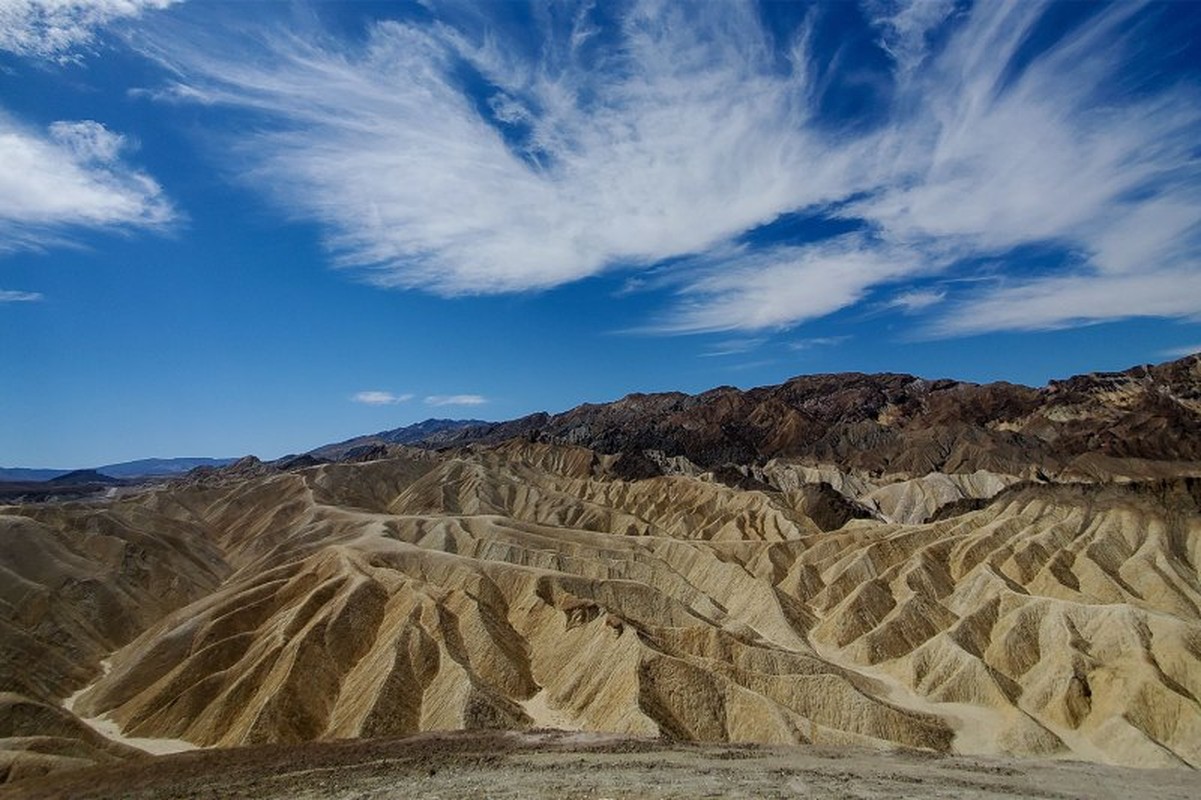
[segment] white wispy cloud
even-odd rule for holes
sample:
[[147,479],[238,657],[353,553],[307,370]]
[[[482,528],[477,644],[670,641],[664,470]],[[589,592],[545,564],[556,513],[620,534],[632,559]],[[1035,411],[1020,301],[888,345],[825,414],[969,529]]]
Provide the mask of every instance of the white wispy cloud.
[[762,337],[730,339],[714,343],[709,349],[701,353],[701,357],[722,357],[748,353],[758,348],[768,341]]
[[929,37],[939,26],[943,25],[954,10],[955,0],[921,0],[917,2],[907,2],[903,0],[869,0],[863,4],[880,34],[880,45],[892,56],[903,76],[907,76],[916,70],[929,55]]
[[124,162],[120,156],[126,141],[96,121],[56,122],[43,132],[21,125],[0,109],[0,251],[41,246],[61,240],[73,228],[157,228],[169,224],[177,215],[156,180]]
[[957,304],[952,310],[932,324],[931,332],[937,335],[961,335],[996,330],[1041,330],[1141,316],[1201,319],[1201,271],[1169,270],[1152,270],[1141,274],[1059,276],[1013,282]]
[[49,135],[76,163],[85,164],[91,163],[110,164],[116,161],[122,150],[127,148],[127,142],[124,136],[110,131],[100,123],[88,120],[72,122],[60,121],[52,123],[48,128]]
[[754,361],[734,363],[725,365],[724,368],[731,371],[745,371],[763,368],[778,363],[776,359],[760,359]]
[[[1200,89],[1190,79],[1132,88],[1129,67],[1148,54],[1141,37],[1155,11],[1139,1],[1102,6],[1062,36],[1029,48],[1048,6],[1037,2],[979,2],[964,10],[952,2],[875,0],[866,4],[880,43],[893,58],[889,95],[873,125],[838,126],[820,111],[834,65],[814,58],[814,25],[803,25],[781,50],[752,8],[730,4],[634,3],[606,38],[588,5],[566,15],[541,15],[540,46],[532,51],[486,22],[486,6],[440,24],[387,21],[371,25],[365,43],[349,43],[318,29],[265,29],[203,35],[167,29],[141,46],[178,76],[172,95],[259,113],[260,130],[235,142],[236,167],[293,214],[322,223],[339,264],[360,269],[378,285],[426,290],[445,295],[536,290],[614,269],[636,270],[669,261],[676,301],[646,329],[669,333],[776,330],[832,313],[884,290],[928,310],[932,335],[1053,327],[1129,315],[1186,316],[1201,314],[1201,293],[1181,291],[1196,282],[1201,241]],[[735,246],[745,231],[797,211],[859,219],[864,230],[808,245]],[[907,281],[940,273],[962,278],[987,260],[1000,278],[944,299],[906,289]],[[1028,246],[1052,246],[1072,257],[1032,278],[1005,265]],[[462,88],[465,69],[493,88],[483,101]],[[1107,293],[1129,289],[1119,303]]]
[[44,299],[43,293],[14,290],[0,290],[0,303],[23,302],[38,302]]
[[942,302],[946,297],[946,291],[933,289],[916,289],[899,293],[884,303],[884,307],[898,309],[907,314],[923,311]]
[[[592,275],[617,265],[646,264],[687,253],[703,252],[785,210],[839,198],[845,191],[845,173],[858,154],[853,147],[836,153],[808,126],[803,63],[791,74],[777,75],[767,36],[751,9],[717,3],[688,10],[637,8],[623,29],[623,45],[606,65],[590,63],[576,50],[547,47],[542,62],[522,62],[493,37],[439,27],[379,22],[362,48],[331,44],[328,38],[261,31],[233,58],[234,42],[217,47],[181,36],[145,48],[180,74],[191,95],[264,113],[271,129],[243,140],[239,155],[255,167],[250,175],[296,214],[322,221],[340,264],[364,267],[380,285],[420,288],[448,295],[541,289]],[[484,118],[457,75],[464,63],[483,74],[505,96],[503,118],[529,120],[519,142],[506,139],[505,125]]]
[[361,391],[352,396],[352,401],[357,403],[376,406],[385,405],[392,405],[402,403],[411,400],[414,395],[409,393],[403,394],[394,394],[390,392],[372,390],[370,391]]
[[[44,130],[22,123],[0,107],[0,252],[67,243],[74,228],[111,229],[162,227],[178,216],[157,182],[147,174],[123,162],[121,154],[131,149],[128,139],[95,121],[57,121]],[[0,0],[0,50],[28,58],[60,64],[77,62],[96,45],[100,31],[117,26],[125,27],[148,11],[162,10],[182,0]]]
[[0,49],[19,55],[63,61],[73,59],[80,49],[86,47],[94,41],[97,31],[116,22],[138,17],[145,11],[165,8],[180,0],[0,0]]
[[785,329],[802,320],[820,317],[856,303],[875,285],[922,272],[929,268],[912,249],[870,245],[860,235],[850,235],[805,246],[783,246],[760,250],[736,249],[695,264],[683,278],[677,306],[655,330],[671,333],[682,333],[737,330]]
[[949,306],[929,330],[944,334],[1055,327],[1130,316],[1185,316],[1201,313],[1201,296],[1188,291],[1199,278],[1197,257],[1201,250],[1201,173],[1194,149],[1201,119],[1196,87],[1177,85],[1153,95],[1113,95],[1113,87],[1122,85],[1123,69],[1138,52],[1142,3],[1115,4],[1101,11],[1012,75],[1012,64],[1044,12],[1038,3],[977,4],[928,72],[915,74],[908,91],[920,92],[926,107],[916,121],[887,132],[882,150],[898,180],[846,211],[873,220],[891,240],[918,243],[925,253],[965,257],[1006,252],[1027,244],[1054,243],[1079,255],[1071,273],[1010,278]]
[[835,346],[849,340],[850,336],[846,335],[838,335],[840,336],[813,337],[796,340],[788,343],[789,348],[795,350],[807,350],[819,347]]
[[1171,348],[1161,351],[1160,355],[1171,358],[1180,358],[1191,355],[1201,353],[1201,343]]
[[456,395],[433,395],[425,397],[424,401],[427,405],[434,406],[448,406],[452,405],[473,406],[483,405],[489,402],[486,397],[476,394],[458,394]]

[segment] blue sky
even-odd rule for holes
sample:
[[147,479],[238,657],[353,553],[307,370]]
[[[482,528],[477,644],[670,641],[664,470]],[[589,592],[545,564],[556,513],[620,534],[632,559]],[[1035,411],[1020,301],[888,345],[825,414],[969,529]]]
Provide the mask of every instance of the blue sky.
[[646,391],[763,385],[813,371],[903,371],[931,377],[1028,382],[1167,359],[1201,347],[1201,3],[865,2],[825,4],[647,3],[219,3],[161,0],[0,0],[0,465],[75,467],[144,457],[278,455],[435,416],[501,419]]

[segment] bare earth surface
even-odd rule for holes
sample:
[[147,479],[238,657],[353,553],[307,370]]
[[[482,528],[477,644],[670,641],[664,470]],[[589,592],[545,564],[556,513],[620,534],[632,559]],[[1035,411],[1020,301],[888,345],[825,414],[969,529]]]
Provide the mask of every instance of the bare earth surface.
[[382,445],[333,464],[307,455],[268,465],[253,459],[112,497],[0,505],[0,781],[29,796],[806,796],[1174,796],[1201,795],[1201,417],[1201,358],[1116,374],[1085,376],[1038,390],[919,381],[906,376],[819,376],[761,390],[631,398],[570,413],[565,430],[433,451]]
[[1197,798],[1199,783],[1194,771],[1125,769],[1086,763],[955,757],[910,750],[883,752],[857,748],[812,746],[702,745],[555,731],[424,734],[405,739],[329,742],[188,752],[31,779],[0,789],[0,798],[216,798],[220,797],[299,798],[694,798],[715,797],[794,798],[803,797],[858,798]]

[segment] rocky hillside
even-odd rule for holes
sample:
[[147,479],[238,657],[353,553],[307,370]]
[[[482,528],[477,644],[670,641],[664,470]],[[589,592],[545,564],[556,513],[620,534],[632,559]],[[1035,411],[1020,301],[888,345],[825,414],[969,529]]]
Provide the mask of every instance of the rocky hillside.
[[10,780],[92,764],[128,762],[167,739],[175,746],[220,747],[404,735],[423,731],[554,728],[693,741],[910,747],[945,753],[1074,759],[1129,766],[1201,768],[1201,464],[1197,459],[1198,362],[1195,358],[1161,366],[1071,379],[1040,390],[921,381],[904,376],[819,376],[746,392],[646,396],[457,434],[438,451],[387,444],[333,464],[309,455],[267,465],[254,459],[99,501],[0,505],[0,772]]
[[471,442],[494,443],[517,437],[577,444],[605,453],[654,450],[708,467],[725,463],[746,464],[782,457],[830,463],[881,473],[972,472],[980,469],[1016,474],[1069,471],[1149,477],[1159,473],[1154,465],[1139,462],[1201,461],[1201,357],[1195,355],[1166,364],[1075,377],[1037,389],[1005,383],[980,385],[949,380],[932,381],[901,374],[844,374],[801,376],[779,385],[748,390],[721,387],[696,395],[673,393],[628,396],[613,403],[581,406],[558,415],[538,414],[509,422],[444,431],[423,438],[426,444],[443,446]]
[[345,460],[376,453],[382,448],[392,445],[410,445],[441,436],[447,436],[462,429],[486,427],[490,424],[479,420],[457,420],[432,418],[411,425],[353,438],[340,442],[323,446],[310,451],[307,455],[324,460]]

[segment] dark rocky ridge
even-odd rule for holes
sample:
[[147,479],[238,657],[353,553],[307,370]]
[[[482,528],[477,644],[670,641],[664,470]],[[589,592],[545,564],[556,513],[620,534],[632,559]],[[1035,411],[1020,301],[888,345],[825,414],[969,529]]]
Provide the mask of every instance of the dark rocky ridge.
[[325,445],[315,449],[306,454],[318,459],[331,460],[340,460],[360,458],[364,454],[388,445],[402,445],[418,443],[432,437],[468,428],[485,427],[491,424],[480,420],[456,420],[431,418],[411,425],[356,437],[341,442]]
[[91,470],[78,470],[44,481],[0,481],[0,502],[39,502],[75,499],[101,495],[112,488],[133,485],[135,481],[119,479]]
[[92,483],[97,484],[120,484],[120,480],[112,476],[88,469],[90,470],[77,470],[51,479],[46,483],[63,485]]
[[1139,366],[1123,372],[1080,375],[1038,389],[1006,383],[977,384],[948,380],[924,380],[910,375],[850,373],[802,376],[778,385],[746,390],[722,386],[694,396],[680,393],[634,394],[607,404],[586,404],[560,414],[539,413],[512,421],[441,430],[420,440],[422,446],[441,448],[519,438],[577,444],[605,453],[657,450],[668,456],[682,455],[703,467],[761,462],[774,457],[789,457],[884,473],[970,472],[981,469],[1012,474],[1069,470],[1078,458],[1088,455],[1126,461],[1106,467],[1139,472],[1138,462],[1201,461],[1201,358],[1195,355],[1156,366]]

